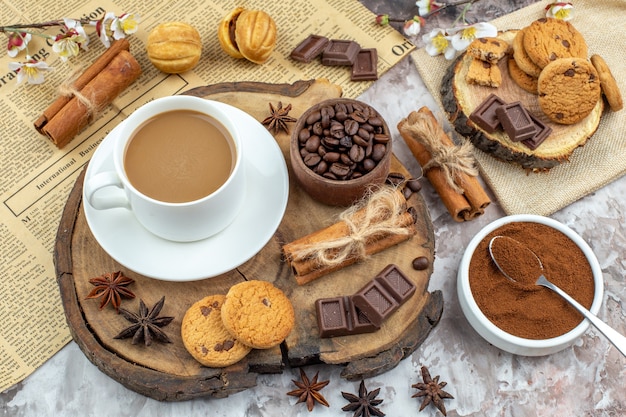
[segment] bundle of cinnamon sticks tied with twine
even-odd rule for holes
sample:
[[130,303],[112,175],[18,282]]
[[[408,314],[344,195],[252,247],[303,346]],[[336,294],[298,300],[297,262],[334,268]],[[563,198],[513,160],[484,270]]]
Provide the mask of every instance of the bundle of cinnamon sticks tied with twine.
[[130,46],[128,40],[122,39],[115,41],[97,60],[82,73],[73,74],[70,78],[59,87],[60,96],[52,103],[34,123],[35,128],[42,134],[49,138],[58,148],[63,148],[83,129],[102,112],[105,107],[112,103],[115,98],[138,78],[141,73],[141,68],[139,64],[129,51]]
[[345,267],[407,240],[416,234],[415,219],[402,192],[396,187],[386,185],[372,191],[359,202],[350,207],[340,214],[338,222],[287,244],[282,247],[285,258],[292,268],[297,284],[302,285]]
[[412,112],[398,124],[398,130],[414,156],[421,166],[425,176],[431,183],[455,221],[461,222],[471,220],[483,214],[486,207],[492,202],[477,179],[478,173],[472,153],[471,145],[467,142],[457,147],[445,132],[432,113],[427,107],[422,107],[416,112]]

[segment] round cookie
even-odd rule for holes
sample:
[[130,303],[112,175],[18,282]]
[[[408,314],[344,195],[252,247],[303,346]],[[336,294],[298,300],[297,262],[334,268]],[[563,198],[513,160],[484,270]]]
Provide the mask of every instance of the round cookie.
[[532,61],[541,68],[545,68],[549,63],[561,58],[587,58],[588,49],[584,38],[581,33],[577,31],[571,23],[560,19],[550,18],[542,18],[535,21],[525,29],[523,39],[523,45],[524,49]]
[[593,54],[590,59],[598,74],[602,91],[612,111],[620,111],[623,107],[623,100],[617,83],[612,73],[603,58],[596,54]]
[[538,79],[529,75],[520,69],[516,62],[514,58],[509,57],[507,62],[509,74],[511,78],[517,85],[526,91],[533,94],[538,94],[537,89]]
[[518,31],[515,36],[513,40],[512,46],[513,52],[513,56],[518,67],[524,72],[530,76],[536,78],[541,74],[541,68],[534,63],[530,58],[526,52],[523,45],[524,34],[527,27]]
[[181,334],[184,346],[194,359],[207,367],[223,367],[231,365],[241,360],[251,351],[250,347],[239,342],[224,327],[221,315],[221,310],[226,297],[222,295],[210,295],[195,303],[188,309],[183,318],[181,328]]
[[241,342],[254,348],[265,349],[278,345],[288,336],[292,329],[295,321],[294,310],[292,304],[282,291],[269,282],[256,280],[242,282],[231,287],[227,294],[222,309],[222,318],[225,328]]
[[574,124],[585,118],[597,104],[601,96],[601,89],[598,74],[593,65],[585,59],[577,58],[561,58],[552,62],[545,67],[538,80],[538,101],[542,110],[550,120],[562,124]]

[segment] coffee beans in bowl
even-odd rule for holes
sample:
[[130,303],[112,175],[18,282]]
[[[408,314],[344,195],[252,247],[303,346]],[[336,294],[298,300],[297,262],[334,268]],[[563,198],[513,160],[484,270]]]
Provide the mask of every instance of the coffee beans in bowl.
[[292,133],[290,149],[290,157],[294,175],[298,183],[311,197],[325,204],[337,206],[348,206],[361,198],[370,187],[383,184],[389,172],[392,152],[392,140],[387,124],[378,112],[366,103],[351,99],[338,98],[324,101],[313,106],[301,115]]

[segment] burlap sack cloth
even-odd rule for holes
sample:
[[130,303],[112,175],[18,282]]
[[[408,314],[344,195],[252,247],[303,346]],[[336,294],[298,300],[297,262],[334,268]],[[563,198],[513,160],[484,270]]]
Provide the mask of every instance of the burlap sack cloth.
[[[502,162],[475,148],[475,155],[484,180],[494,193],[506,214],[535,214],[547,216],[626,174],[626,108],[612,113],[606,105],[598,130],[584,147],[576,149],[570,159],[546,173],[527,173],[518,165]],[[570,22],[583,34],[588,45],[589,55],[598,54],[606,61],[618,83],[622,96],[626,100],[626,36],[625,30],[626,0],[576,0],[574,4],[574,17]],[[423,80],[437,102],[442,106],[439,90],[443,73],[451,63],[442,56],[430,57],[423,48],[413,52],[412,57]],[[544,16],[547,2],[542,1],[492,21],[499,30],[519,29]]]

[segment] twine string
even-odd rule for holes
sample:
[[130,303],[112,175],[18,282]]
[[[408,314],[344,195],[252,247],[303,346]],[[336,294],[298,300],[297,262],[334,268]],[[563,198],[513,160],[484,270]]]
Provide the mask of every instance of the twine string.
[[[350,258],[365,259],[367,255],[367,243],[392,234],[398,235],[411,233],[409,229],[402,222],[402,214],[406,212],[406,201],[394,187],[384,186],[372,192],[359,203],[352,206],[340,214],[339,219],[345,223],[349,232],[344,236],[315,243],[296,245],[292,252],[292,260],[299,261],[310,259],[315,260],[318,264],[326,266],[335,266],[341,264]],[[363,218],[356,219],[355,213],[364,208]]]
[[60,95],[66,97],[75,97],[86,109],[87,117],[96,118],[98,114],[101,110],[96,103],[94,98],[91,99],[87,97],[79,90],[74,85],[74,83],[81,73],[80,69],[75,69],[67,78],[66,80],[59,85],[58,90]]
[[465,141],[459,146],[448,146],[439,139],[445,133],[441,125],[432,118],[422,113],[414,112],[407,118],[406,132],[423,145],[431,155],[431,159],[421,168],[425,172],[434,167],[440,168],[449,187],[459,194],[463,194],[463,174],[474,177],[478,175],[478,170],[475,165],[475,161],[472,152],[472,148],[469,142]]

